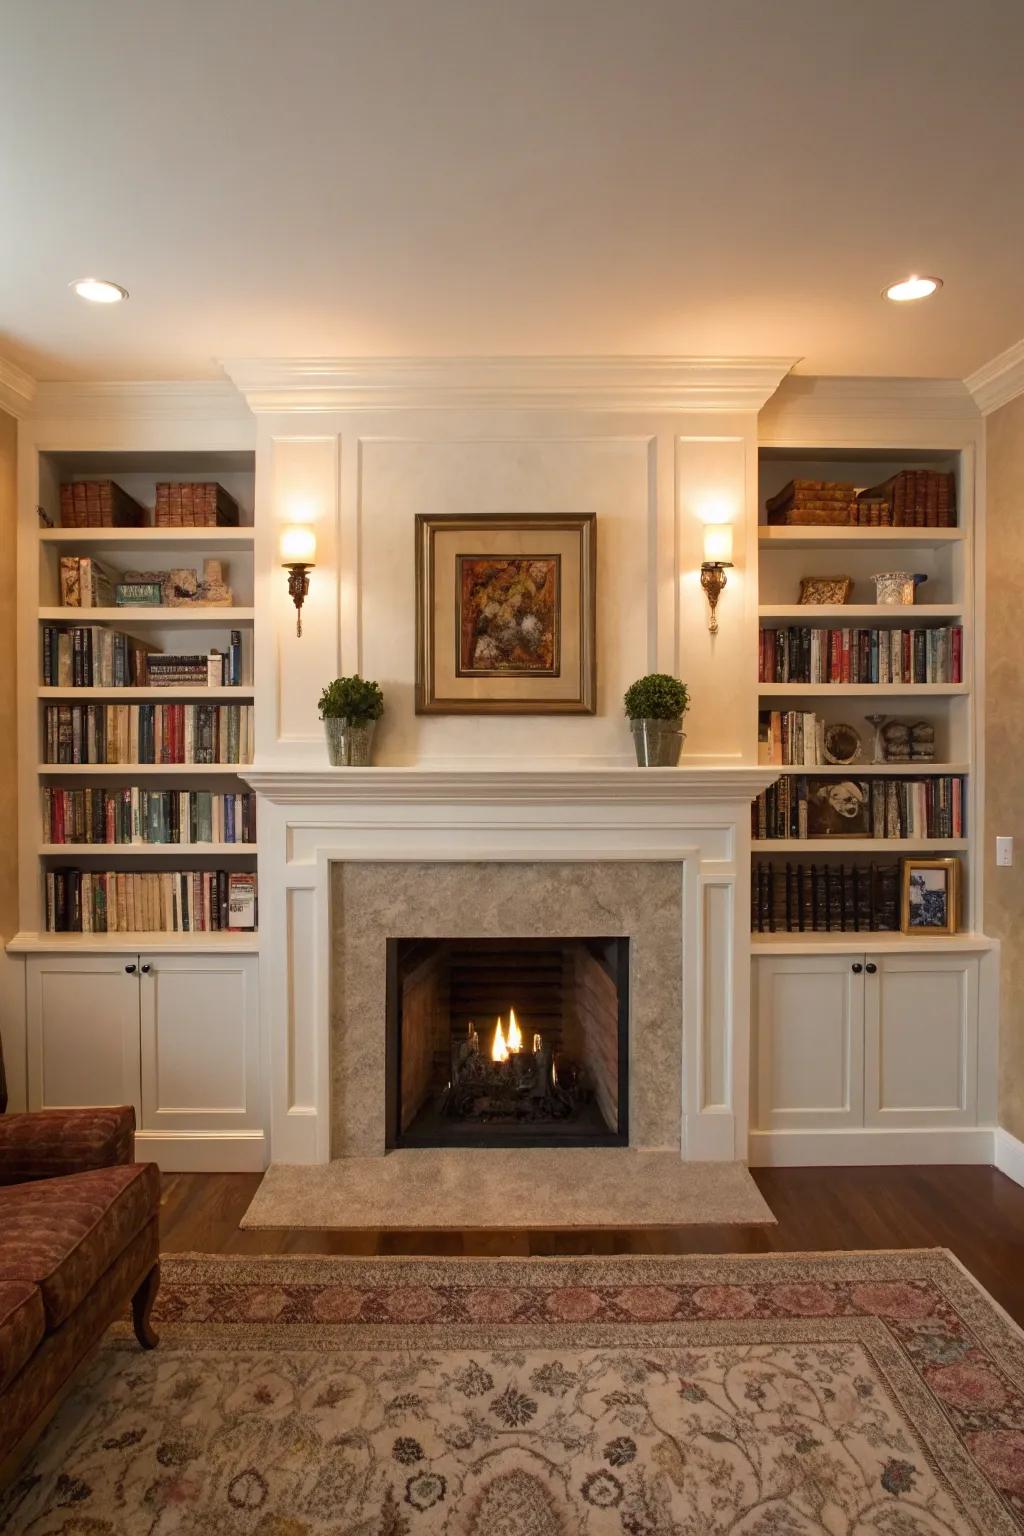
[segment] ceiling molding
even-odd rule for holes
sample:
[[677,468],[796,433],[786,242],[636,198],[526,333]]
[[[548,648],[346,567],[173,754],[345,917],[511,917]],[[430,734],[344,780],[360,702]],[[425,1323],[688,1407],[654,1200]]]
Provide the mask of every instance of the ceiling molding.
[[1020,340],[966,377],[964,383],[983,415],[987,415],[1024,393],[1024,340]]
[[209,420],[251,421],[251,415],[235,387],[229,381],[190,381],[55,382],[39,384],[31,413],[35,419],[118,420]]
[[784,358],[594,357],[226,359],[221,365],[254,412],[322,412],[377,409],[496,408],[674,411],[759,411],[799,359]]
[[828,444],[833,447],[885,446],[906,447],[909,430],[920,447],[952,446],[975,438],[981,427],[980,411],[964,382],[950,379],[875,377],[820,377],[800,375],[787,378],[759,415],[758,440],[765,446]]
[[9,361],[0,357],[0,407],[9,414],[19,419],[28,414],[37,390],[36,380],[26,372]]

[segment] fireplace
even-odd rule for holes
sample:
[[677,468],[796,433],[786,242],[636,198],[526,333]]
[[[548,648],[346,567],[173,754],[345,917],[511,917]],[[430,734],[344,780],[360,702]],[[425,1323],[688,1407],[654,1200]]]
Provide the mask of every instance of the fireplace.
[[387,941],[386,1146],[620,1146],[628,1144],[629,940],[624,937],[557,938],[392,938]]

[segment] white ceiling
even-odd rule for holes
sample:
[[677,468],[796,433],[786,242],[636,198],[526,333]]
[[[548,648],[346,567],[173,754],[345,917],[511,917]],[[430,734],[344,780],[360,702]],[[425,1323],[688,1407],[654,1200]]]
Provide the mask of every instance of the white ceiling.
[[[963,377],[1024,334],[1024,90],[1024,2],[1017,0],[0,0],[0,352],[42,379],[216,377],[222,356],[637,353],[799,355],[801,372]],[[944,276],[938,298],[906,309],[881,302],[882,285],[915,269]],[[83,304],[65,285],[86,273],[110,277],[131,289],[131,303],[110,309]]]

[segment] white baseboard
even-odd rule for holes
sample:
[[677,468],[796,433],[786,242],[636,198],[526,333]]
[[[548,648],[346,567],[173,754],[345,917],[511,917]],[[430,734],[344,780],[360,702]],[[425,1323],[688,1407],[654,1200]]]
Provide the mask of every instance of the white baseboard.
[[967,1164],[992,1165],[995,1159],[993,1128],[944,1127],[900,1130],[867,1128],[852,1130],[754,1131],[750,1133],[748,1160],[751,1167],[852,1166]]
[[1013,1135],[1008,1131],[1001,1127],[995,1131],[995,1167],[1019,1184],[1024,1186],[1024,1142]]
[[196,1131],[160,1132],[137,1131],[135,1135],[135,1154],[138,1161],[155,1161],[163,1172],[262,1172],[267,1164],[266,1139],[263,1131],[204,1132]]

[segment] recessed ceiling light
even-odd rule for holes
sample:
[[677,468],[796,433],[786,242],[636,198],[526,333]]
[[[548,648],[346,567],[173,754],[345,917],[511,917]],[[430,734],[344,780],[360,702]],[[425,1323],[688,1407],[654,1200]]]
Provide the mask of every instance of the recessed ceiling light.
[[883,290],[883,297],[894,302],[909,302],[925,298],[936,292],[942,285],[942,279],[935,277],[912,275],[907,278],[890,285]]
[[126,300],[129,296],[128,290],[113,281],[92,277],[72,281],[69,285],[78,296],[93,303],[112,304]]

